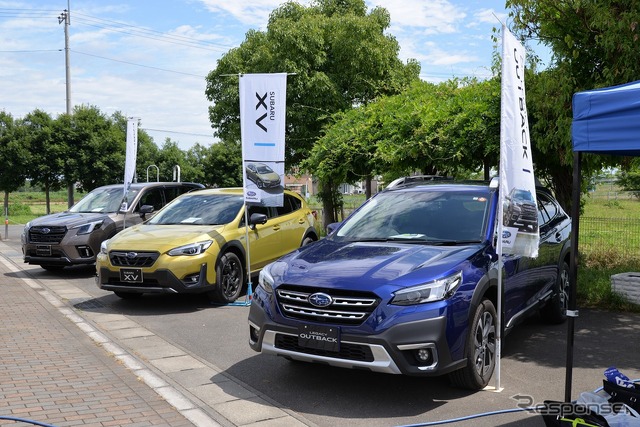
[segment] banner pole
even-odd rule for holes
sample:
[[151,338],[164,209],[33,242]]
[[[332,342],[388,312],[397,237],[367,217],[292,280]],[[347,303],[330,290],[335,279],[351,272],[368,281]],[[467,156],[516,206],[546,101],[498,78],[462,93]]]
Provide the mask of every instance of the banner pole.
[[503,210],[503,205],[501,193],[501,188],[499,188],[499,198],[499,208],[498,210],[499,214],[497,243],[496,248],[498,253],[497,298],[497,309],[496,332],[496,350],[495,354],[496,360],[496,364],[495,391],[501,391],[501,352],[502,330],[502,312],[503,288],[502,273],[503,267],[502,242],[503,222],[502,224]]
[[248,206],[245,201],[244,205],[245,223],[246,252],[246,256],[247,268],[246,266],[247,274],[247,285],[248,283],[247,292],[247,303],[249,303],[251,299],[252,289],[251,269],[250,252],[249,229],[249,225]]

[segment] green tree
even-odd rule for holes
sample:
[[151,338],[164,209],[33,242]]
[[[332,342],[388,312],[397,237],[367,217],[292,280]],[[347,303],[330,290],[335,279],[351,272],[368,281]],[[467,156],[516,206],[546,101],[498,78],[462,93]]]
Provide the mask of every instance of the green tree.
[[125,143],[126,135],[122,129],[96,107],[80,105],[75,107],[71,115],[65,114],[59,115],[54,122],[54,131],[53,136],[55,143],[65,149],[65,157],[63,161],[63,181],[67,187],[71,184],[76,185],[81,191],[89,191],[99,186],[115,183],[123,182],[125,154]]
[[28,114],[20,121],[20,125],[23,131],[25,147],[29,147],[30,156],[29,167],[29,176],[32,180],[32,184],[38,184],[42,186],[45,192],[46,214],[50,213],[50,191],[55,191],[61,188],[62,183],[60,178],[63,170],[62,166],[66,155],[65,145],[56,142],[53,136],[54,132],[53,119],[49,114],[41,110],[37,109]]
[[177,165],[179,167],[180,177],[180,181],[190,181],[188,168],[185,168],[186,163],[186,157],[185,152],[181,150],[176,142],[167,137],[164,143],[158,152],[157,165],[160,171],[160,181],[174,181],[178,179],[178,170]]
[[[537,162],[534,150],[534,158],[536,170],[546,172],[558,199],[565,209],[570,209],[573,155],[570,134],[572,118],[571,99],[575,92],[596,88],[626,83],[640,78],[640,51],[638,47],[640,12],[640,0],[623,1],[611,0],[588,2],[577,0],[561,2],[550,0],[508,0],[506,4],[513,19],[514,32],[524,40],[541,42],[552,50],[552,63],[548,69],[527,82],[527,102],[530,113],[532,147],[541,151]],[[582,158],[582,178],[585,183],[602,168],[621,160],[603,156],[589,155]]]
[[4,193],[4,208],[2,214],[8,213],[9,193],[19,188],[24,182],[27,175],[29,154],[29,150],[24,138],[21,138],[19,127],[16,123],[12,116],[4,111],[0,111],[0,188]]
[[188,166],[189,180],[195,182],[202,183],[206,185],[210,185],[208,182],[207,175],[204,168],[210,149],[198,143],[196,143],[185,152],[185,161]]
[[[157,181],[157,170],[150,166],[155,164],[158,158],[159,149],[147,132],[139,126],[137,134],[138,140],[136,162],[136,175],[134,179],[138,182]],[[126,162],[126,137],[128,118],[118,110],[112,114],[110,119],[114,125],[119,129],[119,133],[124,139],[124,158]],[[124,181],[124,170],[125,164],[120,165],[121,176],[113,183],[119,183]]]
[[313,171],[319,179],[338,183],[358,181],[369,175],[382,174],[389,180],[419,170],[426,174],[455,175],[468,175],[470,171],[484,170],[485,178],[489,179],[489,169],[498,165],[500,126],[500,83],[498,79],[482,81],[467,79],[449,81],[437,85],[425,82],[416,82],[403,92],[394,96],[382,97],[371,103],[333,116],[334,123],[327,127],[304,165]]
[[[364,0],[316,0],[309,7],[292,2],[285,3],[271,13],[266,31],[249,30],[243,43],[222,56],[214,70],[207,77],[206,96],[214,104],[209,108],[210,118],[219,139],[227,141],[240,141],[238,83],[237,79],[227,76],[245,73],[260,73],[283,72],[292,73],[287,82],[287,103],[286,160],[290,169],[308,156],[321,134],[322,127],[329,122],[331,114],[367,103],[381,95],[396,93],[419,76],[419,64],[413,60],[404,65],[398,58],[399,46],[395,38],[387,33],[390,21],[389,13],[384,8],[376,8],[368,13]],[[324,213],[333,212],[333,198],[324,199]],[[323,194],[334,194],[330,184],[323,182]],[[326,217],[324,222],[335,220]]]
[[233,142],[221,141],[210,146],[203,160],[202,167],[205,179],[202,182],[208,186],[217,187],[238,187],[243,185],[242,158],[241,146],[239,142]]

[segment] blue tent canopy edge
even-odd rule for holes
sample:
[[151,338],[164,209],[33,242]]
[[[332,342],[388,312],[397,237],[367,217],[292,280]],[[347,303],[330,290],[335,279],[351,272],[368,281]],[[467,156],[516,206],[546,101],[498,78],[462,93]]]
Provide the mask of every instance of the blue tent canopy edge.
[[575,93],[573,97],[573,111],[572,134],[573,151],[626,156],[640,156],[640,81],[637,81],[621,85]]

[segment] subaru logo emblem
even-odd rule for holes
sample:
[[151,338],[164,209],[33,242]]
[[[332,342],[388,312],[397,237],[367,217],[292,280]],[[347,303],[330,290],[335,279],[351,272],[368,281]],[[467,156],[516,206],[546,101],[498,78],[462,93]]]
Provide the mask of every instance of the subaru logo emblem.
[[502,238],[510,238],[512,234],[507,230],[503,230],[503,233]]
[[131,259],[133,259],[137,257],[139,255],[135,252],[130,252],[126,253],[126,258]]
[[308,297],[308,300],[310,304],[316,307],[327,307],[333,303],[333,300],[331,296],[327,294],[323,293],[314,293]]
[[41,232],[43,233],[41,234],[48,234],[52,231],[50,229],[45,227],[46,228],[42,228]]
[[248,196],[252,197],[257,195],[257,193],[253,191],[248,191],[247,193],[247,197]]

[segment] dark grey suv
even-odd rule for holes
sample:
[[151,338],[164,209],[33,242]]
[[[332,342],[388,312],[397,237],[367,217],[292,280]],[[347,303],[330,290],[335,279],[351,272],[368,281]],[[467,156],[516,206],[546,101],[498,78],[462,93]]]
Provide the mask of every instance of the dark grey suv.
[[146,214],[159,209],[178,196],[192,190],[204,188],[202,184],[186,182],[146,182],[148,183],[132,183],[125,199],[123,184],[108,185],[94,189],[68,210],[64,212],[42,216],[26,224],[21,237],[24,263],[36,264],[47,270],[57,270],[69,265],[93,264],[102,242],[112,237],[124,228],[141,222]]

